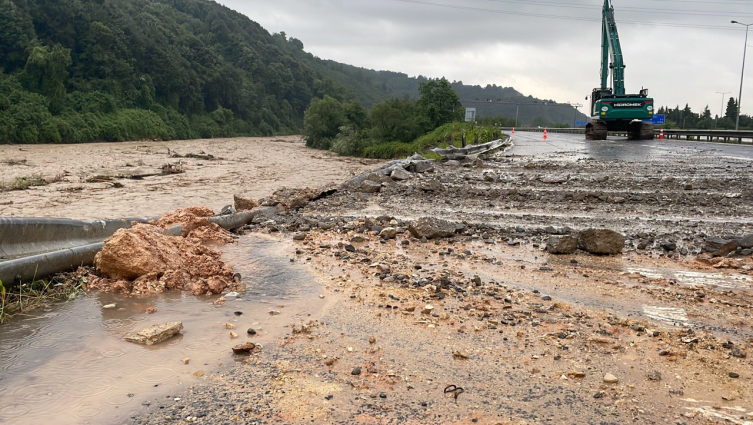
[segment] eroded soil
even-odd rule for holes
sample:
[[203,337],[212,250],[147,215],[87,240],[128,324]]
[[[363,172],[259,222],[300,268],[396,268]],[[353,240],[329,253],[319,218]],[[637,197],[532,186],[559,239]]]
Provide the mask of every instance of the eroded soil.
[[[295,239],[289,259],[316,272],[329,307],[291,324],[287,337],[231,370],[201,378],[189,391],[174,397],[155,399],[150,407],[130,418],[133,423],[224,423],[523,424],[642,423],[651,424],[752,423],[753,419],[753,296],[750,252],[740,248],[722,260],[701,254],[706,239],[716,236],[742,236],[753,232],[750,160],[693,153],[693,162],[678,154],[651,161],[575,160],[569,152],[532,157],[514,149],[485,159],[446,163],[402,182],[384,182],[378,194],[347,189],[244,229]],[[545,253],[544,247],[549,236],[572,234],[587,228],[609,228],[627,236],[624,254],[607,258],[580,252],[560,257]],[[415,239],[406,229],[411,219],[433,215],[463,224],[454,237],[430,240]]]

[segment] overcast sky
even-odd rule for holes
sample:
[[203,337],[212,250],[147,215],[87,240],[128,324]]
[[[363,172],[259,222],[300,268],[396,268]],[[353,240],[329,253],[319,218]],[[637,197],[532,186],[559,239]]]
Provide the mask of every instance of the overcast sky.
[[[246,15],[272,33],[281,31],[302,41],[306,50],[319,57],[372,69],[403,72],[411,76],[444,77],[469,84],[511,86],[524,94],[564,102],[585,103],[584,98],[599,84],[601,13],[602,0],[216,0]],[[722,100],[721,92],[727,92],[725,99],[738,96],[746,27],[730,24],[731,19],[753,24],[753,0],[613,0],[626,66],[626,89],[634,94],[644,85],[658,105],[674,106],[688,104],[698,113],[708,104],[713,114],[719,114]],[[749,48],[742,102],[742,112],[753,115],[753,50]],[[753,45],[752,27],[747,44]]]

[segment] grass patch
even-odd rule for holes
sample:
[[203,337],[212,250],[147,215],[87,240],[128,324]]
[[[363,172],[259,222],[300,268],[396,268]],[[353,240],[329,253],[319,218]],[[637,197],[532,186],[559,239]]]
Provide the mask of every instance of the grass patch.
[[86,275],[91,271],[87,268],[82,268],[75,272],[59,274],[49,280],[37,280],[33,282],[19,285],[15,287],[5,287],[0,280],[0,324],[5,323],[13,317],[30,313],[32,311],[58,301],[72,300],[85,291]]
[[462,123],[450,123],[440,127],[410,143],[395,142],[383,143],[370,146],[365,149],[363,156],[369,158],[382,158],[386,159],[407,157],[415,153],[426,155],[431,155],[430,149],[437,147],[443,148],[451,146],[462,147],[462,135],[466,134],[466,145],[474,144],[478,135],[478,143],[485,143],[494,140],[495,132],[500,138],[499,129],[493,126],[478,126]]

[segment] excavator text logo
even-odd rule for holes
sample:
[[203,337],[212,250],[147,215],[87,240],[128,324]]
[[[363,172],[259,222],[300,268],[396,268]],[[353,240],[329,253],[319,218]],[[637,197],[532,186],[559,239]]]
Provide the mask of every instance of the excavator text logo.
[[619,103],[614,103],[612,106],[615,108],[641,107],[643,106],[642,102],[621,102]]

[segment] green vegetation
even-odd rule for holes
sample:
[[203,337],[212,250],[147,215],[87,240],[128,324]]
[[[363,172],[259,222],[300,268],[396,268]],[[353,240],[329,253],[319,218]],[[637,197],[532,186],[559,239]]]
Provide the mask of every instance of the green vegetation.
[[397,158],[410,156],[414,153],[420,153],[425,154],[430,149],[436,147],[447,147],[451,145],[459,148],[462,144],[462,136],[465,135],[468,144],[474,143],[478,135],[478,143],[485,143],[494,140],[494,135],[499,132],[498,128],[493,126],[480,126],[472,124],[454,122],[443,125],[436,129],[418,138],[414,141],[410,143],[396,142],[391,142],[379,144],[375,144],[364,149],[362,156],[370,158]]
[[[412,77],[396,72],[370,70],[320,59],[304,51],[304,43],[283,33],[271,34],[245,16],[209,0],[0,0],[0,143],[69,143],[147,139],[178,139],[298,133],[304,126],[304,112],[314,98],[325,99],[326,95],[345,105],[359,103],[351,117],[357,121],[359,113],[365,118],[365,109],[395,98],[412,102],[418,97],[421,84],[432,82],[424,76]],[[480,115],[515,116],[515,102],[532,105],[539,100],[524,96],[511,88],[470,86],[455,81],[451,85],[465,106],[478,106]],[[553,122],[568,121],[559,115],[572,115],[564,108],[520,106],[520,122],[531,122],[537,115]],[[358,150],[363,135],[354,130],[348,143],[340,143],[339,149]],[[433,126],[445,118],[428,111],[419,127]],[[502,100],[493,111],[473,102],[487,99]]]
[[[413,101],[408,98],[393,98],[376,105],[368,112],[356,101],[341,102],[329,96],[313,100],[304,117],[304,134],[308,146],[320,149],[329,149],[342,155],[363,156],[378,158],[390,158],[423,151],[453,136],[464,116],[464,110],[457,96],[446,79],[431,79],[419,84],[419,100]],[[475,127],[471,126],[462,131],[473,132]],[[445,129],[432,136],[437,128]],[[444,127],[449,123],[456,123],[456,126]],[[431,138],[441,134],[440,140]],[[428,132],[426,136],[418,137]]]
[[75,298],[85,290],[86,279],[83,271],[58,275],[48,280],[37,280],[31,283],[20,285],[14,288],[2,286],[4,282],[0,281],[0,324],[5,323],[16,315],[25,313],[56,301],[70,300]]
[[[694,113],[688,105],[681,109],[677,105],[673,110],[662,106],[657,113],[666,115],[666,124],[662,127],[666,128],[693,129],[715,129],[726,130],[735,129],[737,109],[737,103],[735,99],[731,97],[727,103],[723,116],[713,116],[707,105],[701,113]],[[748,115],[740,114],[740,130],[749,130],[753,129],[753,117]]]

